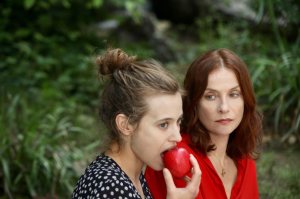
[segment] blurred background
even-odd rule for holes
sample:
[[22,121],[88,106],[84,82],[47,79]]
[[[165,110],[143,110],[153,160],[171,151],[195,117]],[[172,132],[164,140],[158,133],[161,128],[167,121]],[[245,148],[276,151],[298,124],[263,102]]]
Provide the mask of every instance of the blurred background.
[[222,47],[231,49],[244,59],[248,66],[251,74],[260,110],[264,115],[264,143],[261,157],[257,162],[260,193],[262,199],[285,199],[300,198],[300,146],[300,56],[300,0],[118,0],[18,0],[2,0],[0,6],[0,198],[33,198],[37,199],[48,198],[70,198],[76,182],[89,162],[98,154],[102,136],[105,132],[98,118],[97,107],[103,82],[97,76],[93,58],[108,47],[120,47],[130,54],[135,54],[142,58],[156,58],[182,82],[186,69],[193,60],[205,51]]

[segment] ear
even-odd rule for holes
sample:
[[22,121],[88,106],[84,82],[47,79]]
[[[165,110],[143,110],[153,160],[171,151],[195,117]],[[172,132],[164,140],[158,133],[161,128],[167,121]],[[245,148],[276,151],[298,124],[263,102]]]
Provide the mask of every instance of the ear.
[[132,134],[134,128],[133,127],[128,121],[130,119],[124,114],[118,114],[115,119],[116,125],[118,129],[122,134],[126,136]]

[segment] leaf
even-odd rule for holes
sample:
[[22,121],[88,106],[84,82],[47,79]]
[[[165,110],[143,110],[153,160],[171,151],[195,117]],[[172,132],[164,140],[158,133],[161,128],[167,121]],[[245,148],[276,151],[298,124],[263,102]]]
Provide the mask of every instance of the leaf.
[[100,6],[103,4],[103,0],[93,0],[92,2],[92,6],[96,8],[102,7]]
[[34,197],[37,195],[36,191],[33,184],[34,183],[27,174],[25,177],[25,179],[27,187],[29,190],[31,196]]
[[9,164],[7,160],[3,158],[1,158],[2,167],[3,167],[4,180],[5,192],[10,195],[11,181],[10,173]]
[[24,3],[24,7],[27,9],[29,9],[34,5],[35,1],[36,0],[25,0]]

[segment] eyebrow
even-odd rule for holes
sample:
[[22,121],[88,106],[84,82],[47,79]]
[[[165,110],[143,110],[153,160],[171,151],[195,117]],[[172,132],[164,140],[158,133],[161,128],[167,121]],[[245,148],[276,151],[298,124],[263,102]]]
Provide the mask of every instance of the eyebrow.
[[[161,122],[166,121],[173,120],[173,118],[162,118],[164,119],[160,119],[156,122]],[[177,120],[183,119],[183,114],[181,114],[179,118]]]
[[[211,91],[218,92],[217,90],[210,88],[206,88],[205,91],[207,90]],[[238,85],[234,87],[229,90],[234,90],[240,88],[240,86]]]

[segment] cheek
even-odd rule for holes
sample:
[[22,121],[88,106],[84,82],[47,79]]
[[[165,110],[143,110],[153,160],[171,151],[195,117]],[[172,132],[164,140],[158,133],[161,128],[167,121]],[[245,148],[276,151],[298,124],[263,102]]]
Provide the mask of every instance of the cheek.
[[151,158],[151,150],[155,149],[156,147],[154,143],[150,141],[152,139],[144,135],[138,134],[140,135],[136,135],[132,140],[131,144],[131,148],[138,157],[139,158],[144,162],[146,160]]
[[240,112],[240,120],[242,120],[244,113],[244,106],[242,106],[239,112]]
[[141,134],[133,139],[133,141],[131,147],[136,156],[143,162],[148,165],[157,170],[161,170],[163,166],[161,156],[161,154],[163,150],[164,143],[166,139],[165,137],[159,134],[159,132],[153,132],[147,131],[149,132],[142,132],[145,134],[141,135]]
[[242,100],[235,106],[237,107],[237,111],[243,115],[244,109],[244,101]]
[[244,113],[244,101],[242,100],[239,102],[234,104],[234,107],[233,105],[236,115],[236,117],[240,120],[242,120]]
[[198,111],[198,115],[201,121],[206,120],[212,117],[213,117],[214,112],[215,108],[212,104],[202,103],[200,103],[199,106]]
[[152,153],[150,152],[159,149],[161,142],[165,139],[159,133],[156,129],[149,127],[146,128],[142,130],[144,131],[136,132],[137,133],[133,139],[134,148],[141,153]]
[[137,146],[141,147],[142,146],[149,146],[150,143],[151,145],[151,141],[153,138],[150,133],[150,136],[149,133],[145,131],[140,131],[142,132],[136,132],[136,135],[134,135],[133,140],[134,142],[133,143]]

